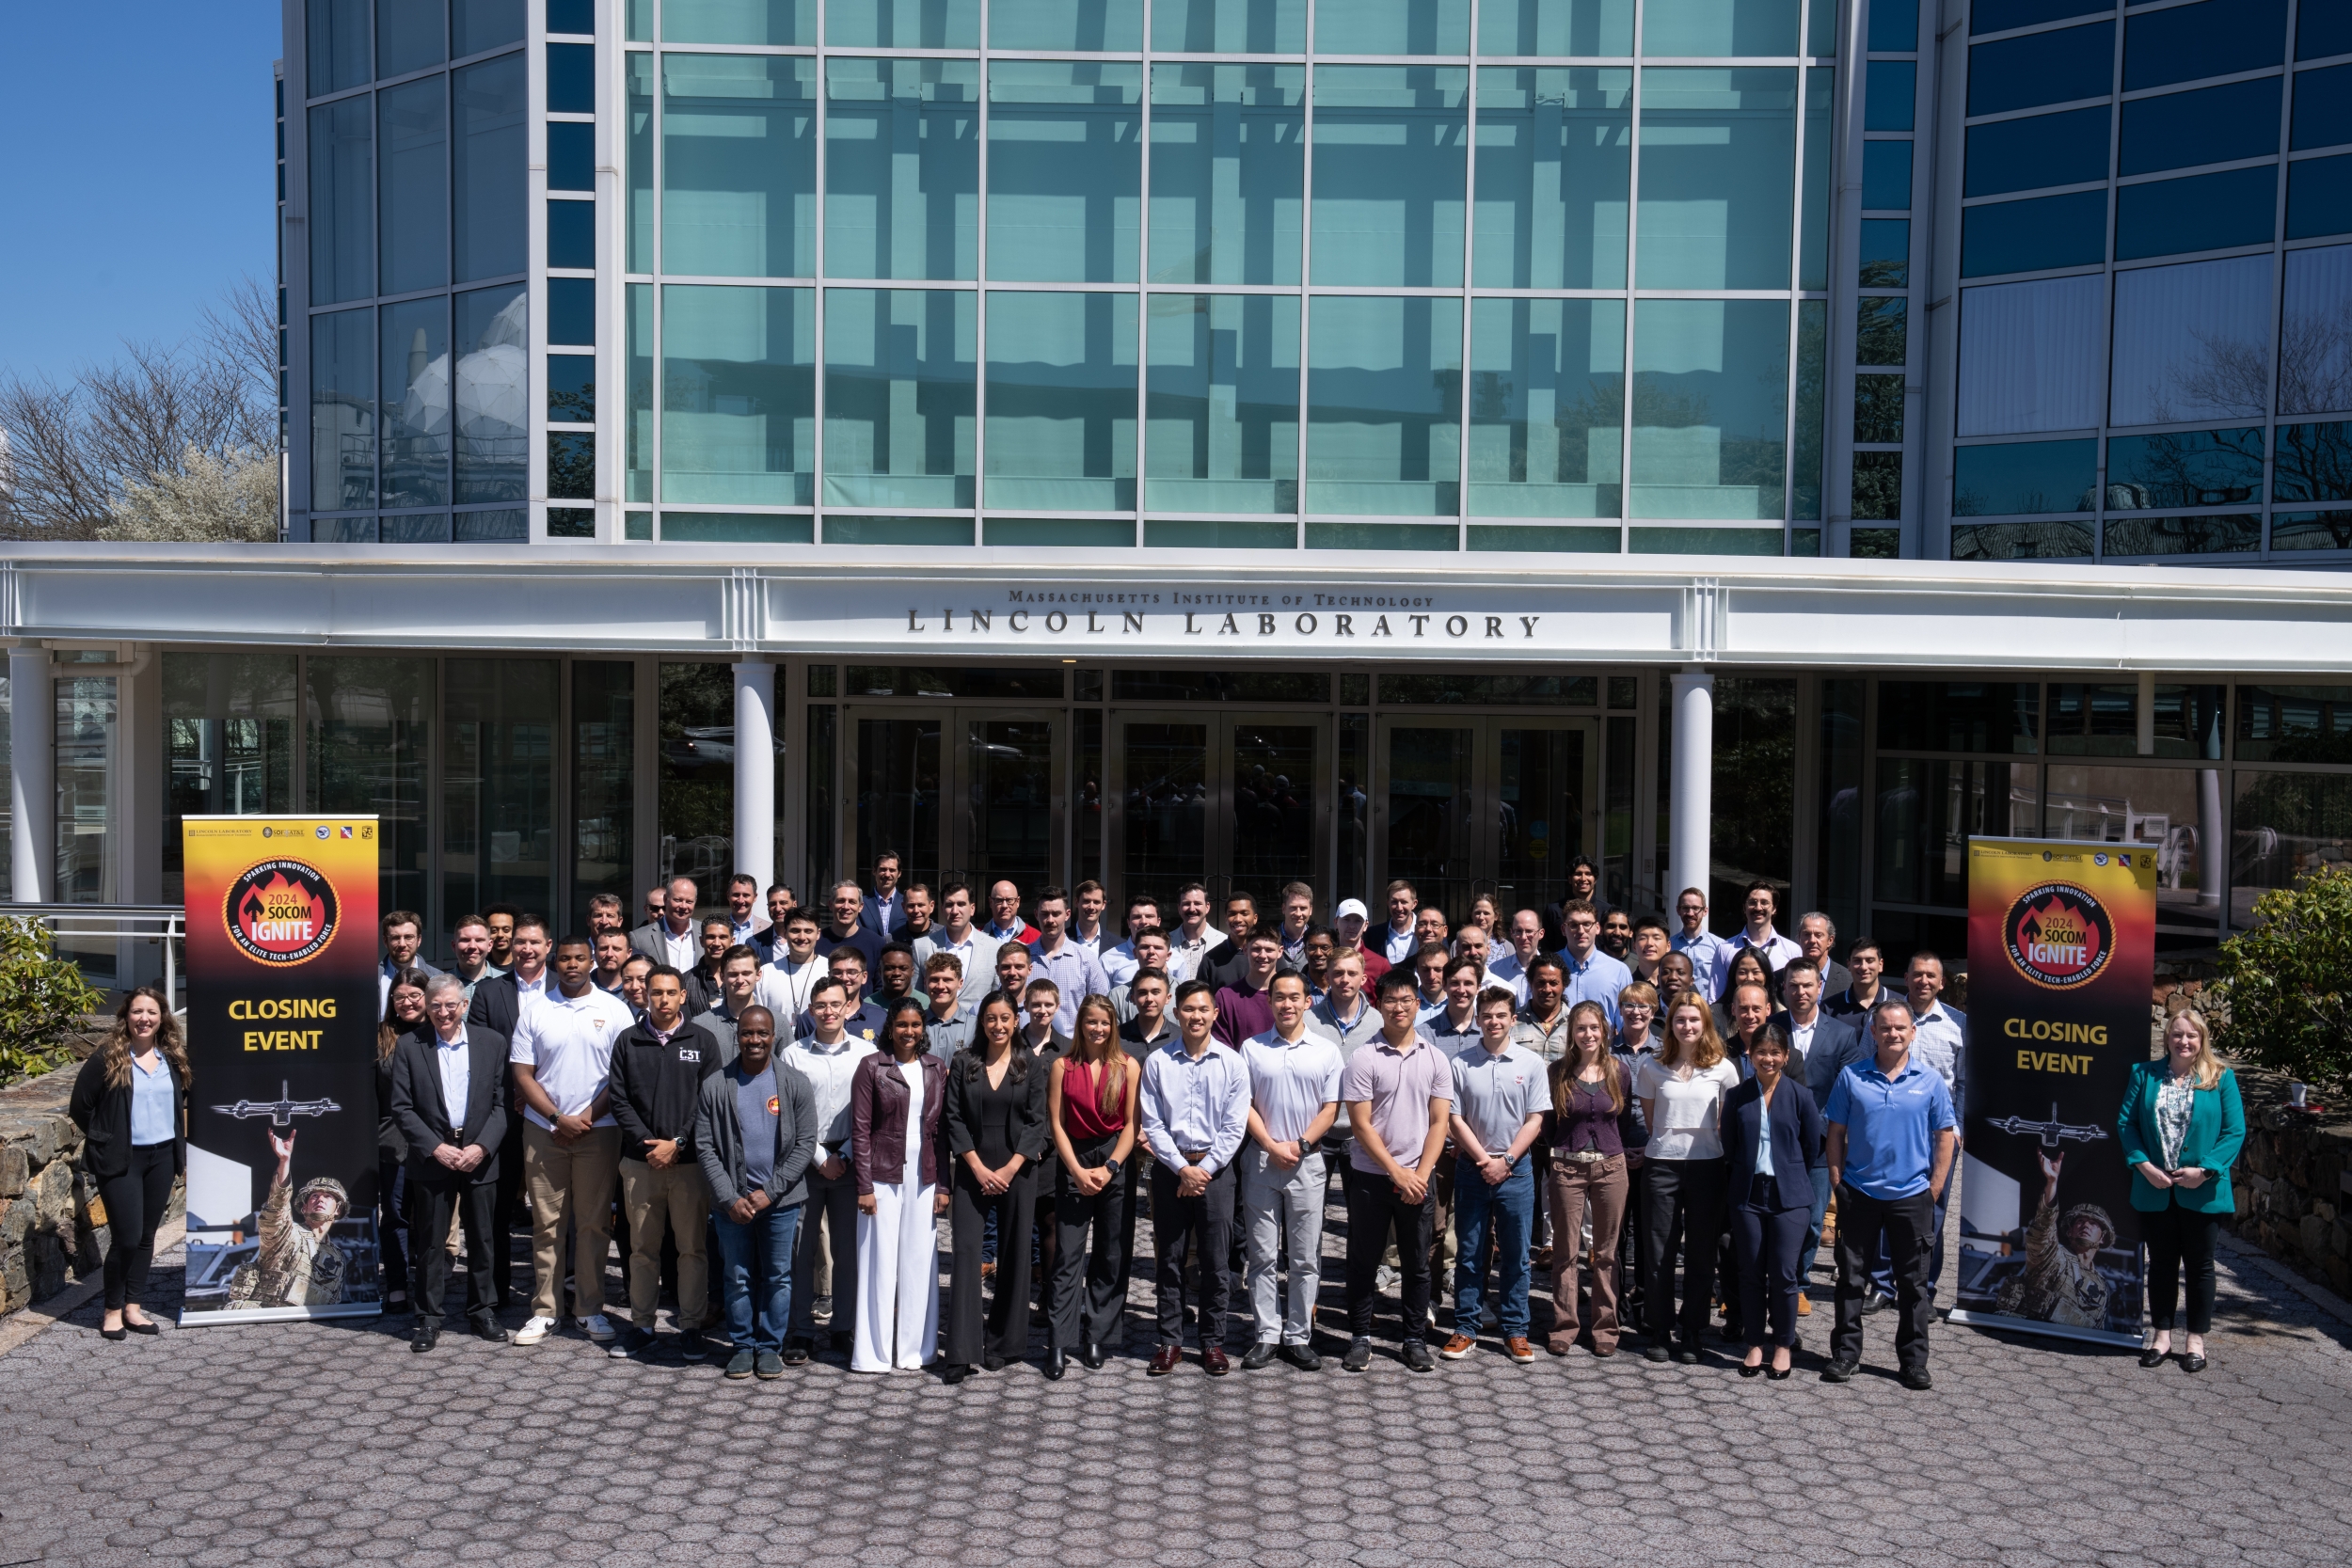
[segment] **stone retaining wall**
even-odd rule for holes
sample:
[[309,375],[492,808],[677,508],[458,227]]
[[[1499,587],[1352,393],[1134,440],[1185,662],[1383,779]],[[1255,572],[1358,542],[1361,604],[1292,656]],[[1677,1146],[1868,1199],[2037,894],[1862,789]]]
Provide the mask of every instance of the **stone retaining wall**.
[[79,1196],[82,1135],[65,1114],[78,1063],[0,1090],[0,1313],[11,1312],[58,1292],[72,1275],[96,1268],[103,1256],[103,1243],[92,1231]]
[[2345,1217],[2352,1205],[2352,1120],[2340,1106],[2316,1114],[2288,1108],[2285,1077],[2239,1066],[2237,1071],[2248,1121],[2247,1142],[2232,1179],[2237,1214],[2232,1227],[2238,1236],[2341,1294],[2352,1295],[2352,1229]]

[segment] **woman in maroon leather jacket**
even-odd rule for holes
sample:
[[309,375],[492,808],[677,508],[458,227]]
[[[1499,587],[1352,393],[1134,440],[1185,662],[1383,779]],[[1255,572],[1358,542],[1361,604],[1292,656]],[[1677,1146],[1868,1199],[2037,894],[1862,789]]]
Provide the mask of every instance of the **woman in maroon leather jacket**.
[[918,1370],[935,1355],[939,1317],[936,1216],[947,1209],[948,1194],[938,1179],[945,1164],[939,1133],[946,1097],[946,1064],[929,1052],[924,1005],[911,995],[894,1004],[883,1023],[883,1049],[862,1058],[853,1075],[850,1102],[852,1163],[858,1183],[858,1291],[850,1368],[854,1371]]

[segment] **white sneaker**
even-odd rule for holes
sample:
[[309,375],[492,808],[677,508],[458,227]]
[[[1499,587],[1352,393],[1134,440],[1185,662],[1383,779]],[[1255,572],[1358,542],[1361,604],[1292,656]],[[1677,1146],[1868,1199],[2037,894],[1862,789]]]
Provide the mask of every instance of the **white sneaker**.
[[1438,1325],[1435,1311],[1434,1303],[1425,1308],[1428,1328],[1434,1329]]
[[534,1345],[545,1339],[556,1327],[555,1319],[534,1315],[513,1334],[511,1342],[517,1345]]
[[581,1329],[591,1340],[601,1343],[610,1341],[614,1338],[615,1330],[603,1313],[596,1313],[578,1321]]

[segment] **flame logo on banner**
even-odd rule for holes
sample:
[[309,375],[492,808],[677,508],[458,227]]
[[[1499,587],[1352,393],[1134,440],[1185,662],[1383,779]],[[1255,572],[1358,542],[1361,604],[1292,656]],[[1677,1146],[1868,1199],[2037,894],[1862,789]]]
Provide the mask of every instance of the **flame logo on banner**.
[[2060,990],[2079,989],[2103,972],[2113,951],[2114,938],[2111,917],[2094,895],[2075,884],[2045,883],[2024,894],[2010,906],[2005,925],[2005,942],[2010,960],[2020,974],[2038,986]]
[[291,859],[273,859],[249,867],[230,881],[224,903],[224,921],[232,942],[248,957],[270,967],[284,968],[307,961],[327,946],[338,927],[339,902],[331,881],[314,866]]

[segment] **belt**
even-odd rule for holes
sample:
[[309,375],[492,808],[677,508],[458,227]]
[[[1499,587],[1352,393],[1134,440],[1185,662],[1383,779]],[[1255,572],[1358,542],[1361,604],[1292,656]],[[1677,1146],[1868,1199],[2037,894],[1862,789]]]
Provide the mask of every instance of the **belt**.
[[1189,1164],[1195,1165],[1200,1164],[1206,1158],[1208,1150],[1204,1149],[1193,1151],[1180,1151],[1183,1158]]
[[1616,1157],[1597,1149],[1568,1150],[1556,1148],[1552,1151],[1555,1162],[1584,1164],[1598,1164]]

